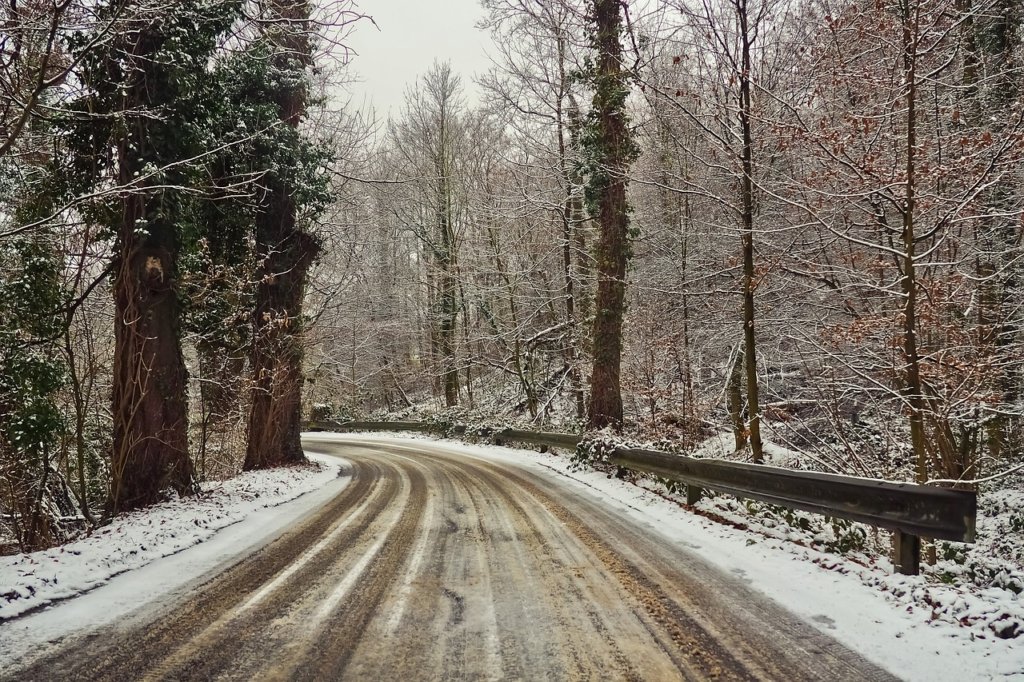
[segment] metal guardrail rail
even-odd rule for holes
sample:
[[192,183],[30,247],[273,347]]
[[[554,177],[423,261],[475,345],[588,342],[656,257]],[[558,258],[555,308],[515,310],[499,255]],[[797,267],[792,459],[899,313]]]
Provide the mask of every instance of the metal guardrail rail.
[[337,422],[333,421],[313,421],[306,424],[307,429],[311,431],[395,431],[430,432],[438,430],[432,424],[421,422],[385,422],[363,421]]
[[[894,531],[894,565],[899,573],[918,574],[920,566],[920,545],[922,537],[963,542],[974,542],[977,501],[976,492],[930,486],[803,471],[720,460],[691,458],[658,451],[618,448],[612,452],[609,461],[618,467],[652,474],[685,484],[687,488],[687,503],[694,504],[706,489],[781,506],[860,522]],[[575,449],[581,439],[578,435],[506,429],[480,435],[490,436],[495,443],[517,442],[540,446]],[[307,425],[312,430],[363,431],[408,431],[443,434],[445,430],[439,425],[417,422],[313,422]],[[454,426],[447,433],[465,436],[466,426]]]
[[[315,421],[307,423],[308,430],[315,431],[333,430],[338,431],[404,431],[441,434],[447,433],[445,427],[425,422],[383,422],[361,421],[340,422],[326,421]],[[575,449],[580,441],[580,435],[528,431],[512,429],[505,429],[477,435],[489,437],[498,445],[508,442],[518,442],[545,447],[554,447]],[[459,436],[464,436],[468,428],[464,425],[453,425],[447,432]]]
[[899,573],[918,574],[921,537],[966,542],[974,542],[977,501],[976,492],[780,468],[718,460],[690,458],[656,451],[616,449],[610,457],[611,463],[629,469],[651,473],[686,484],[688,503],[695,503],[704,488],[782,506],[861,522],[894,531],[894,563]]

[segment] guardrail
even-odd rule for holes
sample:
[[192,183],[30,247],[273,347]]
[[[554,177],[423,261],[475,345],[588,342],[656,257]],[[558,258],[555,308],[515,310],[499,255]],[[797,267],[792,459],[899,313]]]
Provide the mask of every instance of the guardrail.
[[[974,542],[977,501],[976,492],[921,485],[788,469],[720,460],[691,458],[658,451],[618,448],[611,453],[609,461],[618,467],[652,474],[685,484],[688,504],[695,504],[705,489],[772,504],[861,522],[894,531],[893,562],[898,573],[917,575],[920,567],[920,546],[922,537],[963,542]],[[478,435],[489,436],[497,444],[517,442],[547,447],[575,449],[581,438],[576,435],[506,429]],[[446,431],[439,425],[416,422],[312,422],[307,426],[312,430],[363,431],[410,431],[442,434]],[[465,436],[466,426],[454,426],[447,433]]]
[[[423,422],[387,422],[353,421],[347,422],[317,421],[307,423],[307,429],[313,431],[327,430],[346,431],[409,431],[442,435],[449,434],[457,436],[464,436],[468,427],[464,425],[455,425],[447,429],[440,425]],[[580,441],[580,435],[527,431],[512,429],[503,429],[475,435],[489,437],[496,444],[501,445],[507,442],[527,443],[545,448],[552,447],[575,449]]]

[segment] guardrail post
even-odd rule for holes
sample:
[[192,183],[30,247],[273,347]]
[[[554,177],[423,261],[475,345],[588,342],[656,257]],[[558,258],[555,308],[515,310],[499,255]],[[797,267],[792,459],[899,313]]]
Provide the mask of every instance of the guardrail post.
[[898,530],[894,530],[893,535],[893,559],[896,572],[906,575],[918,575],[920,568],[920,559],[921,537]]
[[695,485],[687,484],[686,487],[686,503],[691,506],[697,503],[700,499],[703,493],[703,488]]

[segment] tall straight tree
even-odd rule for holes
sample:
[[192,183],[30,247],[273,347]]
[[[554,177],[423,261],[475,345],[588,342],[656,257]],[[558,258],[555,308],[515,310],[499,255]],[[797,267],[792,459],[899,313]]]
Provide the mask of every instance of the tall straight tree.
[[455,352],[459,303],[456,270],[458,266],[452,179],[454,160],[452,135],[453,121],[451,106],[455,100],[460,81],[451,72],[449,65],[445,64],[429,72],[425,81],[429,99],[436,107],[437,124],[435,130],[437,141],[433,159],[437,181],[435,203],[436,243],[434,254],[438,267],[438,341],[442,364],[445,402],[448,407],[457,406],[459,398],[459,380]]
[[94,159],[112,153],[121,197],[106,214],[115,237],[114,275],[115,341],[113,384],[113,444],[109,509],[115,512],[155,502],[166,487],[184,493],[195,489],[194,472],[188,453],[187,376],[180,343],[180,309],[177,279],[185,194],[192,166],[185,161],[199,153],[201,135],[193,122],[202,120],[204,68],[219,38],[235,19],[238,3],[181,2],[173,8],[112,1],[109,11],[125,13],[125,26],[111,42],[110,49],[86,59],[86,79],[94,91],[82,101],[82,126],[99,128],[81,131]]
[[460,386],[457,352],[458,317],[463,305],[458,274],[460,242],[459,236],[464,208],[463,167],[469,144],[466,125],[461,81],[448,63],[435,63],[408,93],[402,118],[391,125],[390,136],[394,140],[398,163],[403,165],[402,175],[415,174],[421,179],[408,185],[416,192],[412,212],[402,218],[423,245],[430,313],[429,330],[431,353],[435,360],[446,407],[458,405]]
[[[254,372],[245,468],[249,470],[305,461],[300,441],[302,373],[302,308],[308,272],[320,250],[319,240],[305,229],[299,216],[299,188],[295,186],[295,176],[268,168],[265,199],[256,221],[256,250],[260,261],[253,321],[252,367]],[[293,131],[296,150],[302,147],[298,129],[307,109],[308,97],[307,70],[312,62],[310,4],[304,0],[267,0],[261,7],[261,25],[265,26],[264,38],[270,48],[268,88],[277,107],[280,123]]]
[[[735,0],[733,4],[739,29],[740,62],[737,74],[739,85],[738,111],[742,142],[741,214],[742,218],[743,293],[744,355],[749,415],[749,426],[752,457],[755,462],[761,462],[763,458],[760,424],[761,419],[758,386],[754,296],[755,292],[754,233],[755,206],[754,201],[751,83],[752,77],[751,48],[756,36],[756,30],[751,26],[752,12],[747,0]],[[762,5],[759,9],[762,16],[767,10],[767,5]]]
[[623,410],[620,381],[626,269],[629,250],[629,214],[626,195],[627,185],[626,172],[637,154],[631,135],[626,108],[626,100],[629,93],[629,77],[622,64],[622,0],[593,0],[593,46],[596,53],[596,62],[593,68],[593,107],[588,134],[591,158],[590,177],[586,192],[592,211],[597,217],[600,232],[596,255],[597,285],[593,334],[593,363],[588,419],[590,428],[622,428]]

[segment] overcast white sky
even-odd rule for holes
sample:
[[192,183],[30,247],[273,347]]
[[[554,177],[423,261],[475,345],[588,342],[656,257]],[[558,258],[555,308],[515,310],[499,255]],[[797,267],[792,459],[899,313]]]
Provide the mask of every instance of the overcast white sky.
[[476,89],[472,81],[474,74],[484,71],[490,65],[486,53],[491,44],[488,32],[476,29],[474,25],[484,14],[476,0],[357,0],[358,10],[373,17],[379,30],[367,21],[360,22],[346,42],[357,53],[352,62],[350,71],[362,81],[349,86],[352,96],[351,104],[359,109],[373,105],[380,117],[399,113],[407,86],[428,69],[435,59],[450,61],[455,72],[462,76],[467,101],[473,103]]

